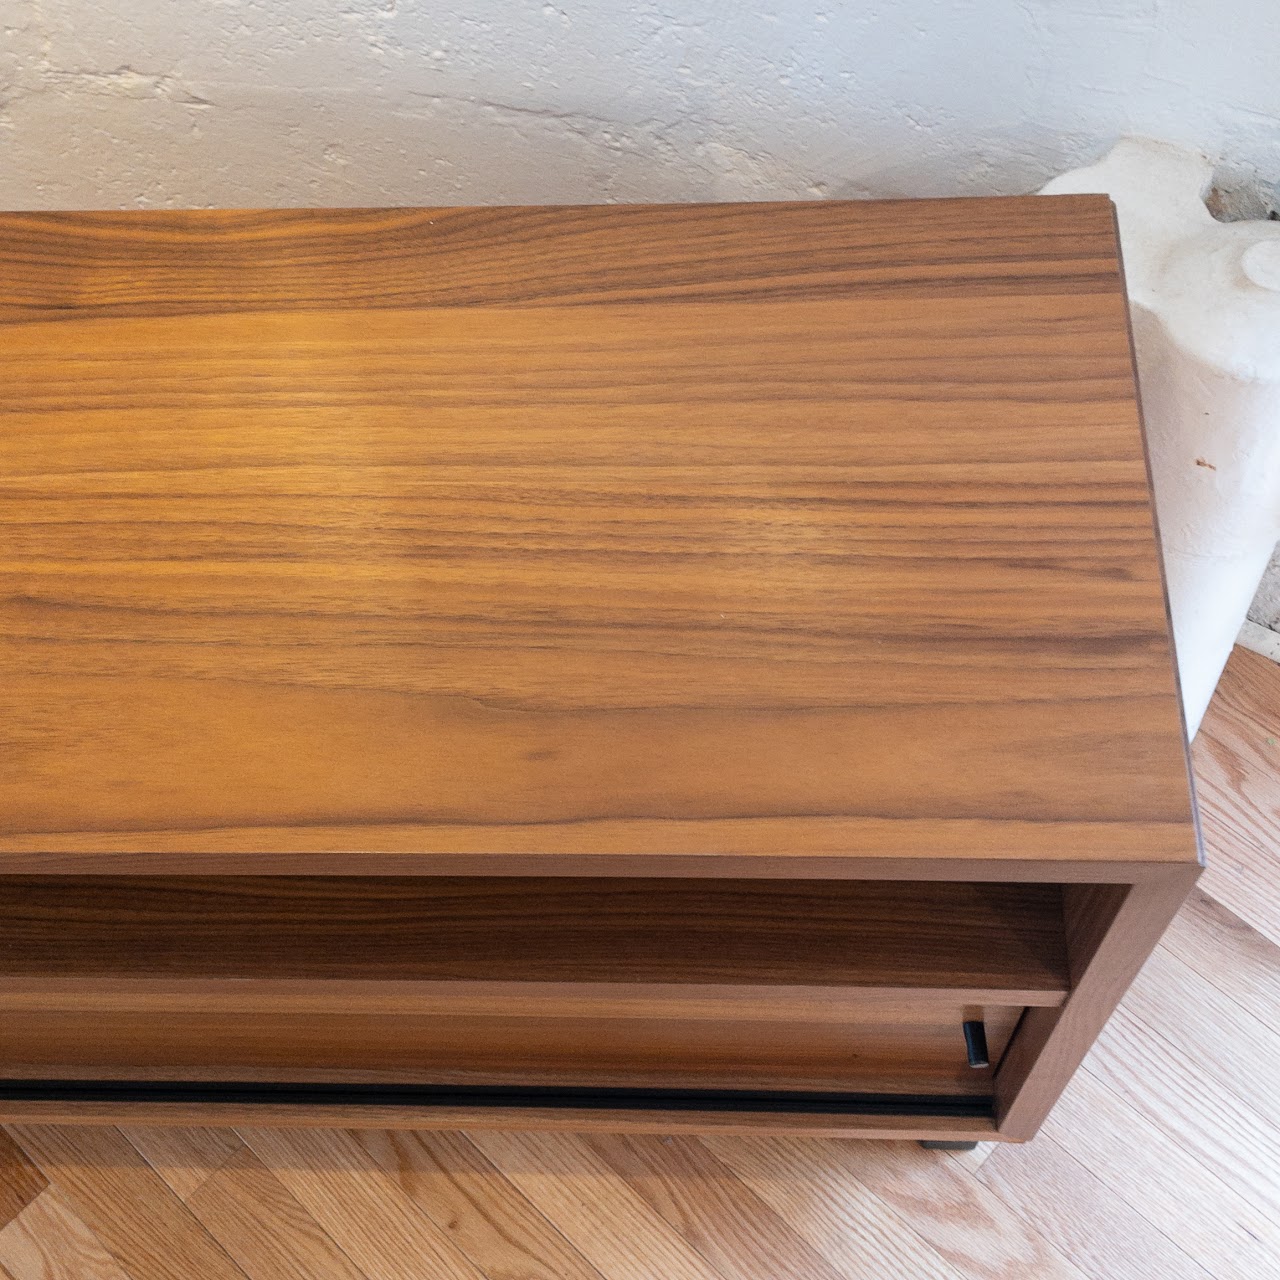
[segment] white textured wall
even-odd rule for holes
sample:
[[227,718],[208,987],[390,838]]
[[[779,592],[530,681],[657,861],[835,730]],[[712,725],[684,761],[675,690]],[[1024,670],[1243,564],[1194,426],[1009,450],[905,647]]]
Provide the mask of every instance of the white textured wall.
[[1221,156],[1226,183],[1253,213],[1280,172],[1280,0],[764,0],[556,1],[481,0],[0,0],[0,205],[16,208],[154,205],[232,205],[723,199],[1024,191],[1103,150],[1120,132],[1155,134]]

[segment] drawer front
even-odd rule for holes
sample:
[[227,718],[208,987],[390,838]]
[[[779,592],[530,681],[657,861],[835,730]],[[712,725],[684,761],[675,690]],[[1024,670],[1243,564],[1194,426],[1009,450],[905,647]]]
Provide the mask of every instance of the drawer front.
[[700,1017],[548,1017],[447,1013],[169,1012],[114,1007],[105,1011],[27,1008],[6,1013],[0,1044],[0,1073],[7,1079],[414,1083],[454,1085],[811,1090],[981,1097],[991,1093],[992,1069],[969,1066],[962,1024],[975,1017],[984,1021],[991,1063],[997,1064],[1023,1009],[1001,1005],[980,1010],[956,1004],[910,1004],[900,1000],[869,1000],[838,1020],[773,1020]]

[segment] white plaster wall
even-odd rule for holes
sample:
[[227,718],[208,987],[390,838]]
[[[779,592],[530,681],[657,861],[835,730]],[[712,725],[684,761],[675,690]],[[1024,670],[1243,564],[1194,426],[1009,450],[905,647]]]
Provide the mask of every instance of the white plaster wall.
[[1257,217],[1280,174],[1280,2],[1271,0],[760,0],[591,1],[429,0],[0,0],[0,204],[11,208],[718,199],[1019,192],[1095,156],[1122,132],[1156,135],[1221,157],[1227,204]]

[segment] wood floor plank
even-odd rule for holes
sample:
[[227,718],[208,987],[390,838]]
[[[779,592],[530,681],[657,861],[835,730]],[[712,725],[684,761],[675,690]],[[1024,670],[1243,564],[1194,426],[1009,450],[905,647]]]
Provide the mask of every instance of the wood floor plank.
[[23,1126],[9,1128],[13,1137],[134,1280],[245,1280],[240,1270],[154,1170],[117,1129],[106,1126]]
[[178,1196],[185,1200],[213,1173],[245,1148],[233,1130],[206,1127],[158,1126],[130,1126],[120,1130]]
[[1203,821],[1207,866],[1200,883],[1205,892],[1228,908],[1273,943],[1280,945],[1280,857],[1268,847],[1251,844],[1249,838],[1234,821],[1232,815],[1221,816],[1209,809]]
[[1194,746],[1194,760],[1206,844],[1207,866],[1199,886],[1270,940],[1280,945],[1280,665],[1240,647],[1235,647]]
[[914,1230],[913,1224],[875,1196],[860,1182],[831,1167],[813,1146],[789,1139],[708,1136],[700,1140],[833,1265],[860,1280],[898,1280],[906,1275],[918,1280],[966,1280],[965,1273],[946,1260]]
[[941,1153],[924,1151],[913,1143],[852,1143],[823,1140],[797,1140],[794,1145],[809,1148],[809,1159],[849,1182],[858,1182],[901,1217],[959,1272],[972,1280],[1001,1277],[1014,1273],[1037,1276],[1038,1280],[1081,1280],[1081,1272],[1035,1233],[997,1197]]
[[[1200,1068],[1202,1077],[1231,1093],[1280,1133],[1280,1034],[1254,1016],[1163,945],[1154,952],[1124,1000],[1125,1011],[1154,1030],[1187,1062]],[[1236,959],[1234,953],[1224,952],[1223,967],[1229,967]],[[1280,1207],[1280,1178],[1277,1180],[1277,1203]]]
[[1280,1132],[1211,1071],[1217,1047],[1205,1046],[1205,1051],[1193,1059],[1173,1045],[1163,1034],[1122,1006],[1114,1015],[1086,1062],[1087,1070],[1191,1152],[1199,1163],[1265,1212],[1276,1213],[1280,1203]]
[[848,1280],[848,1273],[837,1269],[725,1166],[696,1137],[590,1134],[583,1139],[601,1160],[622,1176],[628,1186],[702,1255],[727,1280],[757,1280],[763,1274],[778,1280]]
[[984,1163],[992,1156],[1005,1144],[994,1142],[979,1142],[972,1151],[953,1151],[949,1153],[951,1159],[971,1174],[976,1175]]
[[1104,1182],[1110,1193],[1128,1204],[1214,1275],[1222,1280],[1273,1276],[1280,1253],[1280,1220],[1251,1203],[1201,1163],[1187,1146],[1157,1121],[1128,1105],[1086,1068],[1075,1077],[1041,1130]]
[[487,1157],[565,1236],[609,1280],[720,1280],[719,1273],[641,1198],[577,1135],[558,1133],[524,1133],[487,1131],[474,1134],[472,1138]]
[[381,1168],[394,1177],[401,1188],[490,1280],[603,1280],[599,1271],[514,1187],[463,1133],[362,1130],[351,1135]]
[[0,1226],[6,1224],[30,1204],[48,1185],[47,1180],[22,1150],[7,1134],[0,1130]]
[[1207,981],[1273,1031],[1280,1031],[1280,948],[1218,902],[1196,888],[1166,934],[1161,944]]
[[1211,1273],[1177,1245],[1129,1203],[1116,1197],[1099,1177],[1044,1132],[1027,1144],[1001,1144],[977,1174],[982,1184],[992,1190],[1042,1238],[1092,1280],[1211,1280]]
[[372,1280],[483,1280],[482,1273],[347,1132],[331,1130],[245,1129],[239,1135],[352,1262]]
[[207,1178],[188,1199],[190,1209],[252,1280],[367,1280],[363,1272],[355,1266],[275,1175],[264,1167],[252,1151],[244,1147]]
[[49,1188],[34,1200],[0,1232],[0,1260],[4,1274],[15,1280],[132,1280],[112,1255],[56,1188]]

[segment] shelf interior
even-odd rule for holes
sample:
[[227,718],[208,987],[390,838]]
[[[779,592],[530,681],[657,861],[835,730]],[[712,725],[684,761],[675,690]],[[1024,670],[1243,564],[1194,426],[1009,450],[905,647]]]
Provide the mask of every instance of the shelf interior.
[[494,877],[40,876],[0,878],[0,990],[12,990],[25,979],[180,980],[258,979],[262,982],[568,984],[889,990],[936,990],[1013,1003],[1059,1004],[1069,987],[1061,887],[1055,884]]

